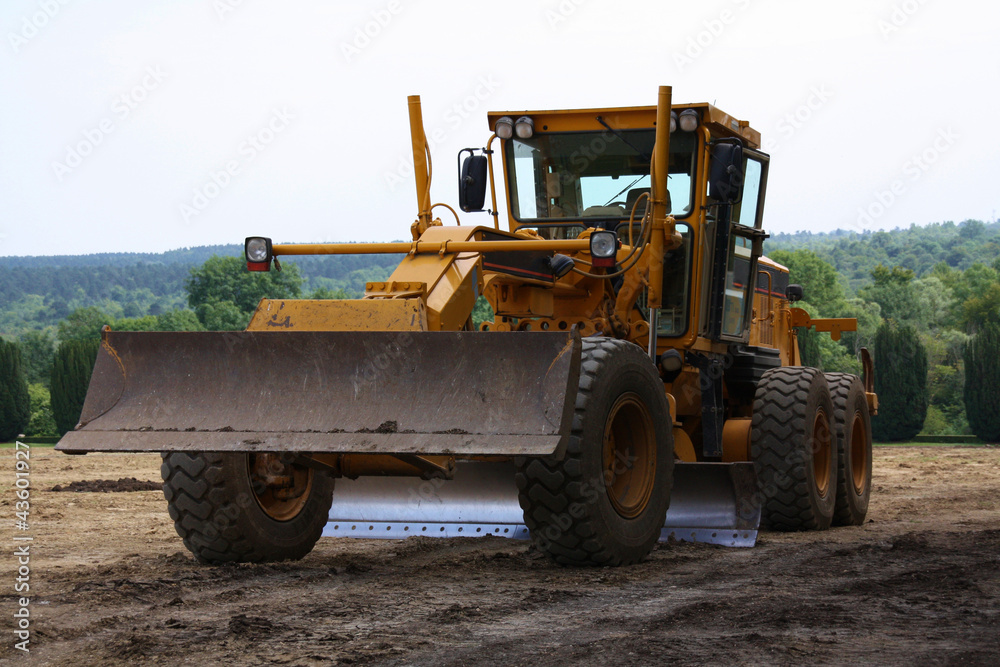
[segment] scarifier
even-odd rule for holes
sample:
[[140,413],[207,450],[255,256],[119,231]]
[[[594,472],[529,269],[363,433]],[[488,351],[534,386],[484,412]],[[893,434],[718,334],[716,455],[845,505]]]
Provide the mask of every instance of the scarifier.
[[[661,538],[752,547],[760,524],[789,531],[863,522],[871,489],[871,416],[877,407],[870,356],[863,349],[864,379],[802,367],[795,337],[801,326],[839,334],[857,329],[854,319],[814,319],[791,304],[803,296],[784,268],[762,256],[762,217],[769,161],[755,129],[709,104],[671,105],[671,88],[663,86],[656,106],[488,114],[491,135],[485,147],[459,152],[459,206],[467,215],[482,212],[490,188],[490,226],[443,225],[430,202],[431,161],[417,96],[408,98],[418,209],[410,243],[286,245],[251,236],[244,245],[249,270],[280,269],[279,256],[374,253],[406,254],[387,281],[368,283],[363,300],[262,300],[245,332],[134,333],[105,330],[80,422],[57,446],[62,452],[160,451],[168,510],[187,547],[203,562],[282,560],[307,555],[322,534],[357,537],[495,535],[526,538],[560,563],[615,565],[639,562]],[[501,229],[494,158],[501,162],[509,229]],[[491,304],[495,317],[474,328],[471,315],[480,294]]]

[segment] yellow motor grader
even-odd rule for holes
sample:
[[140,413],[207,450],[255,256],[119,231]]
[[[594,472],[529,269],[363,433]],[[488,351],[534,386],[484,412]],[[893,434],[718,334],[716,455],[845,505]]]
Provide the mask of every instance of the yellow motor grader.
[[[418,209],[410,243],[288,245],[253,236],[244,241],[249,271],[280,270],[280,257],[395,252],[406,255],[386,281],[367,283],[364,298],[353,300],[262,300],[245,332],[135,333],[105,330],[79,425],[57,445],[62,452],[160,451],[168,510],[187,547],[204,563],[301,559],[322,535],[361,537],[493,535],[530,538],[539,549],[563,564],[623,565],[641,560],[661,538],[752,547],[760,524],[779,530],[821,529],[864,521],[871,488],[870,416],[876,409],[871,360],[863,349],[864,379],[801,366],[795,333],[801,326],[829,332],[834,339],[856,328],[855,320],[816,320],[792,304],[803,296],[784,267],[762,257],[762,219],[769,160],[754,128],[708,103],[672,105],[670,87],[660,87],[657,106],[488,113],[491,135],[484,148],[459,152],[459,209],[430,202],[431,160],[417,96],[408,98]],[[471,315],[481,294],[495,315],[475,328]],[[497,185],[506,197],[507,225],[500,225]],[[483,212],[492,224],[470,226],[467,219]],[[440,206],[455,223],[445,224],[433,214]]]

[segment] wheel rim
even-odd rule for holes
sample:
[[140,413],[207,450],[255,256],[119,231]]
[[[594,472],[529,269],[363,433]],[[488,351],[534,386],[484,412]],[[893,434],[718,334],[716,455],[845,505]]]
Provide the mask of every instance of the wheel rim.
[[852,426],[850,461],[852,479],[856,493],[861,496],[864,492],[868,477],[867,434],[861,413],[855,413]]
[[249,454],[248,459],[248,471],[252,492],[257,503],[268,516],[278,521],[288,521],[297,517],[307,502],[313,481],[314,471],[310,468],[295,465],[282,461],[279,454]]
[[828,418],[823,410],[817,410],[813,428],[813,464],[816,487],[820,496],[825,497],[829,491],[831,466],[831,437]]
[[607,495],[616,512],[622,517],[631,519],[640,515],[648,505],[654,485],[656,462],[656,443],[655,426],[648,408],[638,395],[630,392],[619,397],[610,411],[605,427],[603,457],[603,465]]

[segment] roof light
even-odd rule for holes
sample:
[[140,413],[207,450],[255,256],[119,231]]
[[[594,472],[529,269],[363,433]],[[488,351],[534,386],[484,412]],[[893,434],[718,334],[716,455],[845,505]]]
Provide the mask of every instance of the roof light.
[[518,137],[522,139],[527,139],[533,137],[533,122],[531,118],[526,116],[522,116],[515,122],[515,131]]
[[682,131],[691,132],[697,128],[699,123],[699,117],[697,111],[690,109],[686,109],[679,114],[679,126]]
[[494,131],[499,138],[505,140],[511,138],[513,135],[513,128],[514,124],[512,119],[508,116],[504,116],[497,120],[494,129]]

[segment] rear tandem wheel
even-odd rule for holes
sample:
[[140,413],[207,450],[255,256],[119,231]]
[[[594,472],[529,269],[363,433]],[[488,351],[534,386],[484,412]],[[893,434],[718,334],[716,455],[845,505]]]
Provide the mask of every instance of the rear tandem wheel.
[[867,513],[871,491],[872,459],[872,441],[870,417],[864,385],[857,376],[843,373],[825,373],[833,404],[832,428],[837,439],[837,488],[833,524],[845,526],[863,524]]
[[660,536],[669,502],[674,466],[672,426],[662,382],[647,355],[634,343],[609,338],[583,339],[580,377],[570,438],[564,459],[523,458],[515,460],[519,499],[534,545],[562,565],[623,565],[638,562],[648,554]]
[[244,562],[261,562],[300,559],[309,553],[321,535],[332,503],[333,480],[324,473],[282,461],[278,454],[205,452],[201,453],[169,452],[162,455],[161,475],[169,512],[186,547],[203,563]]

